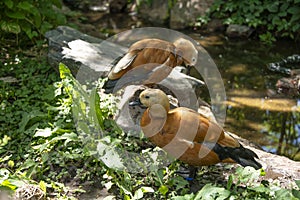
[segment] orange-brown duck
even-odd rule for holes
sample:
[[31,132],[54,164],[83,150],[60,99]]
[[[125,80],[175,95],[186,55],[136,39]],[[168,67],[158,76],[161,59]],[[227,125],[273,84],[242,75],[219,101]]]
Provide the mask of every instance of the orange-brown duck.
[[144,39],[134,43],[130,47],[128,51],[117,63],[111,70],[108,75],[108,81],[105,86],[105,88],[109,89],[113,88],[118,80],[128,72],[133,69],[137,70],[136,73],[129,75],[126,81],[124,81],[124,84],[133,83],[137,80],[141,81],[142,84],[150,84],[157,83],[161,81],[168,76],[174,67],[179,66],[195,66],[196,62],[197,62],[198,52],[196,48],[192,42],[188,40],[183,38],[179,38],[172,43],[164,40],[156,39]]
[[[164,92],[158,89],[146,89],[139,95],[139,104],[148,107],[142,116],[140,124],[143,132],[154,144],[162,148],[174,157],[192,166],[201,166],[212,165],[220,162],[233,163],[237,163],[243,166],[251,166],[258,170],[262,165],[254,159],[259,157],[251,150],[243,147],[237,140],[227,133],[216,123],[211,121],[204,116],[188,108],[180,107],[170,110],[170,106],[168,98]],[[130,104],[133,105],[138,104],[137,102]]]

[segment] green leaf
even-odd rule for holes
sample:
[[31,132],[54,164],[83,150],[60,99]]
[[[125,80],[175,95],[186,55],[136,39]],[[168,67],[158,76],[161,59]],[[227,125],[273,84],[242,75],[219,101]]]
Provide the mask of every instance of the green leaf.
[[2,158],[0,158],[0,162],[2,162],[6,161],[10,159],[12,155],[8,155]]
[[67,66],[62,63],[59,63],[59,67],[60,77],[61,79],[65,79],[65,78],[70,76],[71,72]]
[[195,199],[212,200],[222,200],[227,199],[230,195],[230,191],[229,191],[224,188],[219,187],[211,185],[212,184],[206,184],[197,194],[195,198]]
[[117,150],[118,149],[113,146],[115,145],[107,145],[104,143],[100,141],[99,141],[97,145],[97,149],[99,156],[99,157],[104,163],[104,164],[110,168],[116,169],[117,170],[121,170],[125,168],[125,167],[121,158],[121,156]]
[[293,14],[300,14],[300,7],[296,6],[292,6],[294,7],[290,7],[287,11],[288,13]]
[[47,137],[51,136],[53,132],[51,128],[48,127],[44,129],[38,129],[34,135],[34,137]]
[[287,199],[292,200],[296,200],[295,196],[294,198],[290,190],[285,189],[281,189],[276,191],[275,192],[276,199],[284,200]]
[[59,8],[63,7],[62,6],[61,0],[52,0],[53,5],[54,5]]
[[300,180],[295,180],[295,182],[299,189],[300,189]]
[[228,178],[227,184],[226,188],[228,189],[226,190],[230,190],[232,186],[233,182],[233,176],[231,173]]
[[4,180],[1,184],[1,186],[9,188],[10,190],[14,190],[18,187],[17,186],[11,183],[10,180]]
[[187,194],[183,196],[176,196],[171,198],[171,200],[194,200],[195,199],[195,195],[193,193],[191,194]]
[[40,181],[39,184],[40,189],[45,193],[46,193],[46,189],[47,187],[45,182],[44,181]]
[[143,192],[144,193],[149,193],[147,192],[151,193],[155,192],[153,188],[151,187],[147,187],[143,186],[145,187],[141,187],[141,189]]
[[6,10],[5,13],[8,17],[15,19],[25,19],[25,14],[23,12],[17,11],[10,11]]
[[278,5],[274,3],[275,4],[272,4],[269,6],[267,8],[269,12],[273,12],[274,13],[278,11]]
[[292,189],[292,193],[296,198],[300,199],[300,191],[295,189]]
[[162,195],[166,195],[166,194],[169,190],[167,186],[165,185],[161,185],[158,190]]
[[24,1],[20,2],[17,6],[19,8],[23,10],[30,11],[32,8],[33,7],[31,3],[30,5],[30,3],[26,1]]
[[20,28],[19,24],[18,24],[14,22],[9,22],[3,21],[1,24],[1,29],[4,31],[16,34],[19,34],[21,32],[21,28]]
[[142,189],[141,188],[136,191],[135,192],[133,198],[134,200],[137,199],[142,199],[144,195]]
[[4,0],[5,5],[10,9],[13,7],[13,1],[11,0]]

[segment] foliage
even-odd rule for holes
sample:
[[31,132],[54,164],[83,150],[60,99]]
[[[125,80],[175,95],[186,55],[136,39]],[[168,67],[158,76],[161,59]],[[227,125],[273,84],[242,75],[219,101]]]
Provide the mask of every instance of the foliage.
[[[195,194],[190,192],[189,182],[176,173],[180,165],[180,162],[173,162],[167,167],[161,164],[163,160],[157,159],[159,150],[151,148],[144,137],[133,137],[123,132],[114,122],[113,117],[116,112],[116,98],[112,95],[106,95],[101,92],[102,80],[91,85],[82,85],[73,77],[67,67],[60,65],[60,80],[50,67],[43,61],[38,60],[20,59],[15,57],[10,62],[2,63],[0,77],[11,77],[5,81],[0,81],[1,112],[0,117],[0,131],[1,139],[0,152],[1,156],[0,165],[0,188],[12,191],[20,191],[24,185],[34,186],[42,191],[46,197],[54,197],[58,199],[74,199],[77,193],[84,193],[84,185],[96,183],[97,188],[106,188],[110,193],[107,199],[178,199],[250,199],[287,198],[292,199],[299,196],[297,189],[287,190],[258,180],[261,172],[250,168],[239,168],[235,174],[230,175],[226,185],[211,183],[204,185],[200,191]],[[145,153],[146,160],[138,160],[135,156],[127,157],[133,152]],[[104,150],[102,155],[96,156],[94,139]],[[114,163],[106,162],[104,157],[110,158]],[[114,166],[116,159],[121,165]],[[195,181],[201,181],[202,177],[198,176]],[[137,171],[129,171],[130,166]],[[67,183],[73,187],[66,187]]]
[[66,18],[60,9],[61,9],[62,4],[60,0],[38,0],[40,1],[32,0],[25,0],[21,1],[17,0],[5,0],[0,2],[0,9],[1,13],[0,24],[1,30],[7,33],[5,36],[7,36],[14,33],[17,38],[17,43],[19,37],[25,34],[30,40],[35,41],[45,34],[45,32],[58,25],[66,24]]
[[275,41],[275,38],[282,37],[298,38],[299,36],[300,26],[299,22],[300,18],[300,0],[290,0],[286,1],[278,0],[274,1],[270,0],[264,1],[260,0],[242,1],[235,1],[231,0],[227,1],[219,0],[215,0],[212,7],[210,9],[210,16],[218,18],[223,19],[224,24],[237,24],[246,25],[257,29],[261,40],[267,42],[271,42]]

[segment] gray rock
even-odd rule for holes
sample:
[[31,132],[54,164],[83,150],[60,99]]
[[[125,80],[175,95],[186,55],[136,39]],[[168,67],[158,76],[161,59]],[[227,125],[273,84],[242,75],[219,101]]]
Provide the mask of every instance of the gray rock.
[[141,3],[142,4],[138,5],[138,12],[140,17],[147,21],[152,23],[154,25],[163,25],[168,23],[169,15],[168,1],[162,0],[157,0],[149,2],[146,1],[141,1]]
[[247,38],[252,34],[254,30],[251,28],[247,26],[242,25],[232,24],[233,25],[229,25],[226,30],[226,34],[228,37],[235,38],[239,37],[242,38]]
[[213,2],[212,0],[200,0],[202,1],[196,0],[177,0],[175,4],[171,9],[170,20],[170,28],[175,29],[183,29],[190,26],[195,23],[198,17],[203,16],[204,16],[206,11],[209,9]]

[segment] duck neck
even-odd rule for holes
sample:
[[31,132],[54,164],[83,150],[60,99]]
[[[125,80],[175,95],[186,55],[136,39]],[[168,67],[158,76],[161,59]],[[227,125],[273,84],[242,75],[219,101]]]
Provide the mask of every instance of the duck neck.
[[167,114],[169,110],[169,105],[165,106],[167,105],[156,104],[152,105],[149,109],[148,107],[148,113],[151,119],[152,118],[158,119],[161,118],[166,118]]

